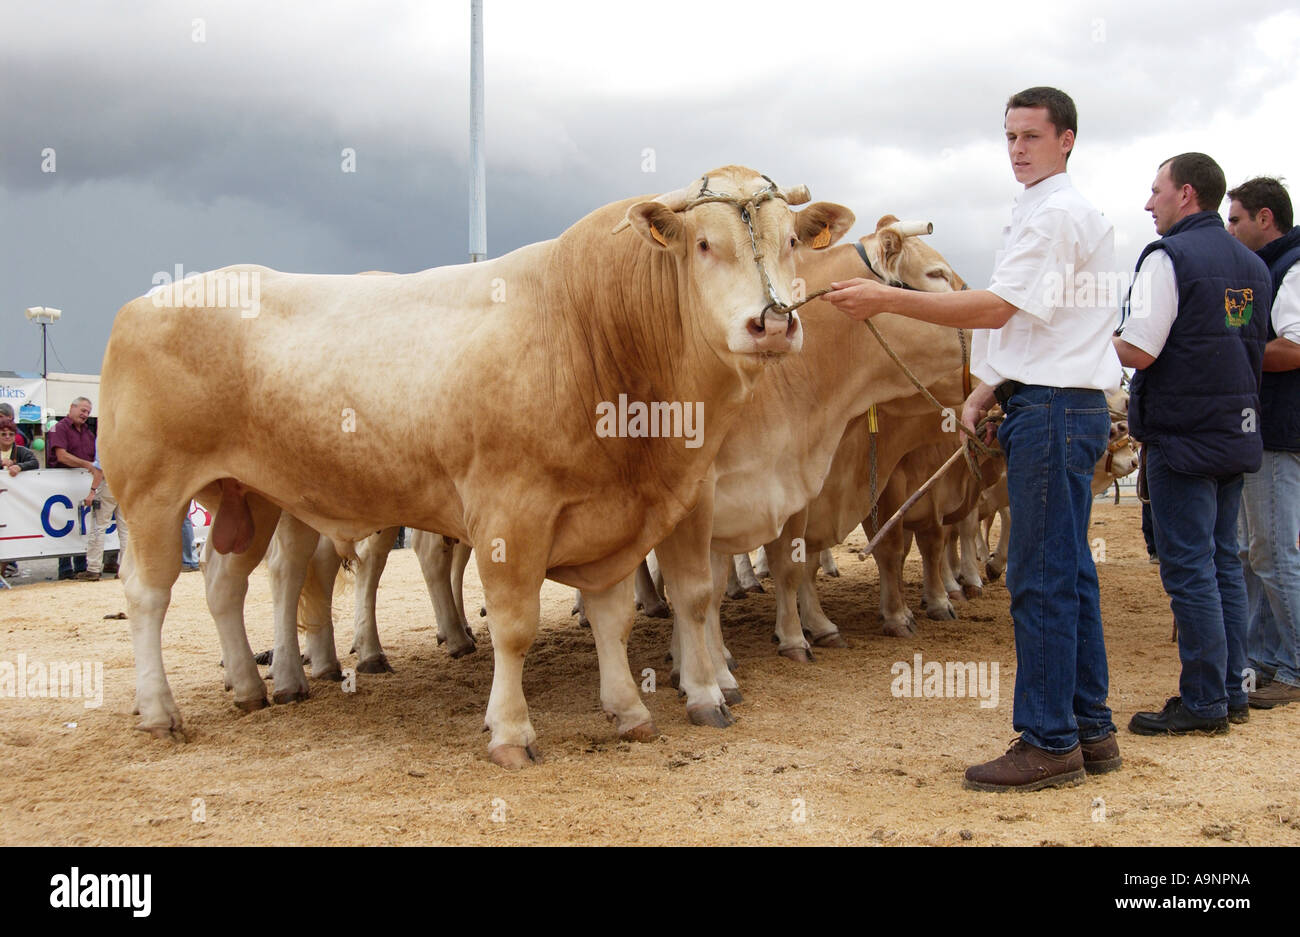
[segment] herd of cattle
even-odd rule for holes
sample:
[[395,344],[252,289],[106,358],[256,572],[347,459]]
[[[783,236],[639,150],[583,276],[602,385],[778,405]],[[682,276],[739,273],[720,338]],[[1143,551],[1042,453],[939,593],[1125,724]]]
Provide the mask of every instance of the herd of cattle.
[[[756,585],[748,554],[761,547],[775,585],[779,653],[806,662],[813,646],[844,646],[818,601],[815,576],[828,551],[861,523],[869,535],[962,444],[954,422],[970,383],[965,334],[888,315],[876,322],[886,341],[946,410],[927,401],[869,331],[817,299],[795,310],[800,298],[835,281],[866,275],[918,290],[949,291],[965,286],[941,256],[891,215],[857,243],[833,246],[855,221],[848,208],[809,200],[804,188],[784,189],[752,170],[733,165],[655,199],[634,198],[598,208],[554,240],[527,246],[495,260],[404,275],[293,275],[253,266],[215,272],[257,277],[259,311],[134,300],[117,314],[102,372],[100,458],[133,537],[122,572],[136,660],[139,727],[160,737],[180,737],[182,722],[162,662],[161,628],[180,563],[178,522],[191,496],[215,511],[204,567],[207,600],[220,637],[228,688],[245,711],[267,706],[266,689],[244,629],[243,606],[250,572],[266,557],[276,610],[271,675],[276,703],[308,696],[299,631],[315,678],[341,677],[330,613],[340,554],[354,558],[357,574],[354,648],[362,673],[389,670],[375,623],[375,591],[399,524],[410,528],[436,614],[438,637],[456,658],[475,649],[459,588],[472,549],[483,589],[495,663],[486,720],[493,762],[519,768],[540,757],[521,684],[523,660],[538,630],[540,586],[546,577],[573,586],[598,650],[601,704],[622,738],[645,740],[658,734],[629,669],[626,646],[636,612],[673,616],[672,670],[693,723],[724,727],[741,695],[719,625],[722,595]],[[924,611],[932,618],[955,618],[952,602],[1000,574],[1007,530],[1005,478],[996,455],[973,455],[942,475],[875,548],[885,633],[906,636],[917,627],[902,595],[902,562],[915,536],[925,569]],[[626,399],[657,407],[664,417],[695,405],[704,425],[693,439],[620,421],[619,433],[598,425],[602,408]],[[1122,421],[1093,490],[1137,467]],[[1004,544],[991,551],[984,538],[998,512]]]

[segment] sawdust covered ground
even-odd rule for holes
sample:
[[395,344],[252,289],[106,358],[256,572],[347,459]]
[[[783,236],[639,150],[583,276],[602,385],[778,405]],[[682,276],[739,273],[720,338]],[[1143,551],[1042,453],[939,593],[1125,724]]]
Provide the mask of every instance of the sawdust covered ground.
[[[659,691],[645,697],[663,736],[651,744],[620,743],[599,711],[595,652],[590,635],[569,616],[570,593],[549,583],[543,596],[543,625],[526,667],[525,688],[546,763],[509,774],[487,762],[481,724],[491,682],[491,658],[482,619],[476,619],[480,652],[456,662],[435,644],[430,607],[411,551],[394,552],[379,595],[379,628],[396,675],[360,677],[356,694],[313,680],[311,700],[240,716],[222,688],[218,642],[203,599],[201,576],[184,574],[177,583],[164,635],[165,660],[190,740],[185,744],[160,743],[132,729],[133,669],[127,623],[102,617],[125,608],[118,582],[34,584],[0,595],[0,661],[102,661],[104,705],[86,709],[79,700],[0,699],[0,844],[441,844],[445,843],[846,844],[1300,844],[1300,769],[1292,754],[1300,724],[1300,706],[1258,712],[1224,738],[1143,738],[1121,731],[1124,769],[1065,790],[995,795],[962,790],[963,768],[1001,752],[1012,735],[1010,701],[1015,669],[1006,590],[1000,581],[960,609],[960,621],[923,622],[915,640],[885,638],[877,628],[875,568],[850,553],[858,538],[835,552],[844,577],[821,581],[825,605],[853,647],[818,652],[815,664],[799,665],[777,656],[771,643],[772,597],[764,594],[724,605],[725,631],[745,696],[736,726],[724,731],[690,726],[662,663],[669,623],[640,617],[629,650],[634,673],[656,670]],[[1123,727],[1136,709],[1157,707],[1175,692],[1178,666],[1166,600],[1142,547],[1136,503],[1097,504],[1093,535],[1106,546],[1100,573],[1116,722]],[[918,653],[927,661],[999,662],[1000,700],[994,709],[973,700],[891,696],[891,666]],[[249,592],[250,640],[257,649],[271,644],[269,589],[260,569]],[[340,650],[350,646],[350,594],[336,601]],[[909,560],[909,602],[919,605],[919,564]],[[466,600],[477,610],[480,595],[471,563]]]

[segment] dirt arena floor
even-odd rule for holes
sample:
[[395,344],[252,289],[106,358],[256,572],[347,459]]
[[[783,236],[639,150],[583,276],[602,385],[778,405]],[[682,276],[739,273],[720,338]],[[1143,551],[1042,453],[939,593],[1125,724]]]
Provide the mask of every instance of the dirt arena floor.
[[[736,725],[724,731],[692,726],[667,677],[669,622],[639,617],[629,650],[633,671],[656,670],[659,691],[645,697],[663,737],[644,744],[619,742],[600,711],[594,642],[569,614],[571,593],[548,583],[539,638],[526,663],[525,688],[545,763],[511,774],[488,762],[482,720],[490,687],[492,660],[483,619],[475,619],[480,651],[457,662],[435,643],[431,608],[411,550],[394,552],[379,594],[379,627],[395,675],[359,675],[356,694],[344,694],[337,683],[313,681],[311,700],[241,716],[223,689],[219,647],[196,574],[179,577],[164,633],[164,656],[189,739],[186,744],[161,743],[133,729],[133,661],[127,623],[103,617],[126,609],[120,583],[37,583],[0,594],[0,662],[102,661],[103,706],[87,709],[80,700],[0,698],[0,844],[617,844],[1300,845],[1300,706],[1257,712],[1225,737],[1144,738],[1123,729],[1134,710],[1157,708],[1176,691],[1178,664],[1166,599],[1142,546],[1136,501],[1119,505],[1097,502],[1092,536],[1104,540],[1105,560],[1099,565],[1115,714],[1125,767],[1075,787],[1027,794],[980,794],[961,789],[963,768],[1001,753],[1010,738],[1015,663],[1007,593],[1000,581],[961,608],[959,621],[921,621],[920,635],[904,641],[879,633],[875,566],[850,552],[859,538],[835,550],[843,577],[820,580],[825,607],[852,644],[849,650],[821,650],[811,665],[779,658],[770,639],[774,600],[766,594],[724,604],[724,629],[744,694]],[[983,709],[976,700],[892,696],[892,664],[925,660],[999,662],[999,704]],[[254,649],[271,645],[269,592],[264,569],[253,576],[247,610]],[[350,647],[351,594],[335,597],[340,650]],[[908,602],[919,610],[919,560],[909,559]],[[467,607],[478,608],[480,594],[472,562],[467,575]]]

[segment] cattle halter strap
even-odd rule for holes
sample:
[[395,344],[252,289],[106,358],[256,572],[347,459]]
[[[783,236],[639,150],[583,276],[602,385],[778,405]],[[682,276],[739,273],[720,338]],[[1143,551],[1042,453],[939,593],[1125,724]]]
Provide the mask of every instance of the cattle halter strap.
[[763,255],[758,248],[752,217],[759,204],[773,198],[785,199],[776,185],[768,176],[762,175],[768,185],[747,198],[715,192],[708,188],[708,176],[702,177],[700,190],[692,201],[682,208],[683,212],[702,204],[715,203],[731,204],[739,209],[741,219],[747,228],[754,260],[759,272],[761,281],[769,302],[760,313],[759,322],[760,329],[765,329],[765,318],[767,311],[772,310],[778,315],[791,316],[801,303],[791,306],[782,303],[775,291],[763,263]]

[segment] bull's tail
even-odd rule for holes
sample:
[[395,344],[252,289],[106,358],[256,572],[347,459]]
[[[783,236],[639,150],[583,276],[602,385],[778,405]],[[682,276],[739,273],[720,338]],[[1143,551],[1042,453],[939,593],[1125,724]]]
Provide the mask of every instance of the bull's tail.
[[299,596],[297,610],[297,626],[299,631],[305,633],[313,633],[327,627],[332,627],[332,600],[335,592],[347,594],[355,577],[349,562],[345,560],[340,566],[336,575],[333,590],[328,589],[318,576],[317,565],[313,562],[308,564],[303,586]]

